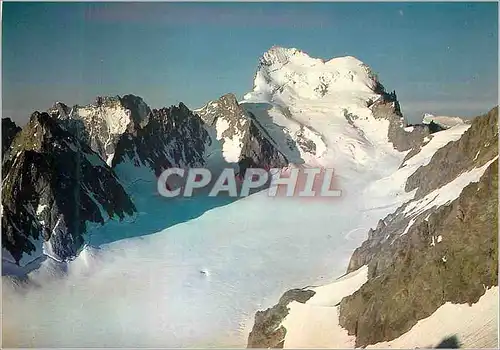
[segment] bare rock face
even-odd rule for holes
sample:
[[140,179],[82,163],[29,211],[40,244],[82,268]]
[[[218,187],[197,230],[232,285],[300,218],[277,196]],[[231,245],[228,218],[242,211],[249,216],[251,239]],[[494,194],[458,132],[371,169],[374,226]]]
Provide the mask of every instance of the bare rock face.
[[461,173],[483,165],[493,157],[498,154],[498,107],[495,107],[485,115],[474,119],[470,127],[462,136],[458,141],[451,142],[437,151],[433,156],[431,162],[427,165],[418,169],[415,173],[410,176],[406,184],[405,190],[410,191],[417,189],[416,197],[420,198],[435,189],[447,183]]
[[2,245],[18,264],[23,255],[40,254],[42,244],[46,252],[57,259],[63,260],[74,256],[83,243],[83,237],[88,222],[104,223],[105,219],[114,216],[120,219],[135,212],[135,207],[110,167],[87,145],[59,125],[57,120],[46,113],[35,112],[26,126],[12,141],[11,152],[4,158],[2,166],[3,175],[2,188]]
[[75,106],[71,108],[59,102],[48,112],[59,120],[60,124],[83,142],[88,144],[93,150],[113,168],[125,161],[131,161],[134,166],[145,166],[150,168],[153,174],[157,176],[165,169],[169,167],[186,166],[200,166],[204,164],[203,154],[206,146],[210,141],[202,120],[194,114],[183,104],[166,108],[152,110],[141,97],[133,95],[111,97],[97,97],[95,103],[87,106]]
[[432,207],[410,218],[405,212],[406,204],[380,222],[375,230],[370,230],[368,239],[352,255],[348,270],[353,271],[364,265],[369,265],[369,279],[358,291],[342,300],[339,310],[340,323],[352,335],[356,335],[356,346],[361,347],[383,341],[392,340],[405,333],[421,319],[429,316],[446,302],[459,303],[476,303],[488,287],[498,285],[498,189],[497,108],[484,116],[477,117],[468,131],[458,140],[450,143],[436,152],[428,165],[420,168],[408,179],[407,190],[418,188],[416,200],[448,183],[464,172],[490,163],[479,182],[467,185],[456,200],[437,208]]
[[289,161],[281,151],[276,143],[259,122],[252,113],[245,111],[238,103],[234,94],[226,94],[218,100],[209,102],[201,109],[196,111],[205,122],[216,129],[218,140],[221,144],[224,156],[227,162],[239,163],[239,174],[244,175],[247,168],[271,168],[276,167],[280,168],[288,165]]
[[383,341],[395,339],[409,330],[420,320],[429,316],[446,302],[459,303],[476,303],[488,287],[498,285],[498,225],[498,161],[494,161],[486,171],[479,183],[472,183],[464,189],[460,197],[448,205],[424,212],[405,235],[400,235],[405,226],[399,220],[390,221],[388,225],[372,234],[372,239],[365,242],[354,254],[351,260],[350,271],[362,264],[369,263],[369,279],[358,291],[342,300],[339,310],[340,324],[352,335],[356,335],[356,346],[361,347]]
[[239,162],[240,172],[241,176],[245,174],[246,169],[251,168],[263,168],[267,169],[274,168],[282,168],[287,166],[289,162],[285,155],[278,150],[278,147],[262,126],[257,121],[250,113],[251,121],[248,131],[245,135],[244,140],[244,144]]
[[286,333],[286,329],[281,324],[285,317],[288,315],[289,309],[287,305],[293,301],[304,303],[314,296],[315,292],[311,290],[301,289],[295,289],[285,292],[276,305],[264,311],[258,311],[255,316],[255,320],[253,328],[249,335],[247,348],[283,348],[284,341]]
[[401,112],[399,103],[395,92],[389,93],[382,91],[380,99],[374,102],[369,106],[372,111],[374,117],[378,119],[385,119],[389,121],[388,138],[393,144],[395,149],[399,151],[406,151],[412,149],[419,150],[424,140],[424,138],[430,134],[429,127],[426,125],[413,126],[411,131],[405,130],[405,125],[403,116]]
[[203,119],[205,123],[211,126],[216,126],[219,119],[222,119],[229,124],[222,134],[223,139],[229,138],[240,130],[244,128],[246,123],[247,117],[246,113],[238,103],[236,98],[233,94],[229,93],[222,96],[217,100],[208,102],[203,108],[194,111]]
[[60,102],[56,103],[54,107],[48,111],[49,114],[59,119],[61,124],[68,130],[90,146],[103,159],[109,164],[111,164],[117,144],[121,136],[129,130],[135,129],[137,125],[143,126],[147,123],[149,114],[151,110],[141,98],[133,95],[127,95],[122,97],[118,96],[112,97],[97,97],[95,103],[85,106],[75,106],[71,108]]
[[163,170],[172,167],[193,167],[205,165],[204,153],[206,145],[210,144],[210,138],[202,120],[184,105],[180,103],[178,107],[174,106],[157,110],[152,110],[149,114],[145,125],[140,124],[143,118],[133,124],[118,140],[112,163],[112,168],[129,159],[135,166],[145,165],[154,171],[155,176],[159,176]]
[[9,149],[13,140],[17,134],[21,131],[21,128],[14,122],[9,118],[2,118],[2,158],[3,158]]

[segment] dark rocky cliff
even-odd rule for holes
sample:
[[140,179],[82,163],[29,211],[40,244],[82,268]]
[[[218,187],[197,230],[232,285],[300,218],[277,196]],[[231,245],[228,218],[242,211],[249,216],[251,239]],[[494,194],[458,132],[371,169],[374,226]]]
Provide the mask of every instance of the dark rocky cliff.
[[240,144],[241,150],[238,159],[239,171],[241,175],[244,175],[247,168],[279,168],[287,166],[289,161],[266,130],[253,115],[252,113],[245,111],[237,101],[233,94],[226,94],[217,100],[209,102],[201,109],[197,112],[206,123],[216,129],[218,121],[223,120],[227,126],[220,134],[221,138],[220,141],[222,146],[230,139],[236,138],[240,139]]
[[2,244],[18,263],[23,254],[31,254],[40,249],[40,245],[44,242],[49,243],[46,247],[55,258],[63,260],[75,255],[82,244],[87,222],[103,223],[106,218],[115,216],[120,219],[133,214],[136,209],[112,170],[93,150],[59,125],[57,121],[46,113],[35,112],[28,123],[12,142],[11,152],[4,158],[2,166],[3,175],[2,190]]
[[168,108],[154,109],[149,113],[147,122],[144,126],[137,122],[132,123],[126,132],[119,137],[111,166],[115,167],[123,161],[130,160],[136,165],[145,165],[152,169],[155,175],[159,176],[163,170],[172,167],[194,167],[204,165],[205,161],[204,156],[205,146],[210,144],[211,140],[202,120],[181,102],[178,107],[174,105]]
[[12,142],[15,137],[21,130],[21,128],[14,123],[10,118],[2,118],[2,158],[5,156],[10,147]]

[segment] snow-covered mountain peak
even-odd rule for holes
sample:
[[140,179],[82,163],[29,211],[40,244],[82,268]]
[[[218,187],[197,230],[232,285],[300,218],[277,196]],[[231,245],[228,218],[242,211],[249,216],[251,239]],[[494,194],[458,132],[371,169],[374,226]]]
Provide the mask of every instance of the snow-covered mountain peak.
[[235,95],[231,93],[229,93],[222,96],[218,99],[213,101],[210,101],[201,108],[193,111],[198,114],[208,125],[213,125],[219,117],[227,120],[231,119],[236,121],[239,120],[245,121],[247,117],[244,110],[239,105]]
[[348,66],[356,67],[365,64],[354,56],[349,56],[335,57],[329,60],[325,60],[321,58],[312,57],[305,52],[296,48],[288,48],[277,46],[273,46],[261,56],[260,61],[261,65],[267,66],[291,63],[297,65],[301,65],[305,67],[311,67],[318,64]]
[[278,64],[286,64],[296,55],[300,55],[304,58],[311,58],[307,54],[295,48],[287,48],[279,46],[273,46],[263,54],[260,60],[261,65],[266,66],[270,66]]
[[316,100],[326,98],[332,98],[341,94],[359,92],[363,100],[368,100],[367,94],[373,94],[380,85],[369,67],[353,56],[349,56],[333,58],[327,61],[317,58],[312,58],[307,54],[295,48],[285,48],[275,46],[262,55],[255,77],[253,91],[245,96],[245,100],[262,101],[289,99],[299,99]]
[[[344,168],[351,168],[376,166],[380,159],[389,155],[395,159],[401,157],[401,152],[408,150],[423,139],[426,131],[422,128],[414,132],[404,130],[404,123],[395,92],[388,93],[368,65],[353,56],[338,57],[326,60],[311,57],[307,54],[296,49],[273,47],[263,55],[255,76],[253,90],[245,95],[241,102],[245,109],[251,112],[262,125],[279,125],[299,147],[301,160],[308,164],[335,165],[340,170],[339,164],[345,164]],[[280,129],[269,126],[276,132],[268,131],[277,139],[286,140],[280,136]],[[297,159],[290,155],[288,159]]]
[[110,132],[115,133],[123,133],[131,123],[142,124],[146,122],[151,110],[141,97],[129,94],[122,97],[118,96],[97,96],[94,102],[84,106],[76,105],[71,108],[61,102],[56,102],[52,108],[48,112],[52,115],[60,119],[83,119],[87,122],[97,123],[101,121],[105,122]]
[[56,103],[53,108],[48,111],[50,115],[61,120],[66,128],[73,131],[77,135],[90,143],[91,147],[95,151],[104,159],[111,160],[115,151],[116,144],[120,136],[128,131],[143,128],[148,122],[151,110],[141,97],[129,94],[122,97],[118,96],[98,96],[94,103],[84,106],[75,106],[71,108],[60,102]]

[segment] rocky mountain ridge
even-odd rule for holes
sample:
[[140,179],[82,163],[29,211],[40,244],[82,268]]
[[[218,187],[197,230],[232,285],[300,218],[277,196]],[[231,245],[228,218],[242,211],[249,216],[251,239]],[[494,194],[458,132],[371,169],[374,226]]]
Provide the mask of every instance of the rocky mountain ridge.
[[239,173],[243,176],[246,169],[250,167],[271,168],[283,168],[290,162],[280,149],[280,148],[266,130],[259,122],[252,113],[247,111],[237,102],[236,97],[232,94],[226,94],[217,100],[208,102],[203,108],[195,111],[207,124],[215,128],[217,134],[217,138],[221,144],[223,156],[226,162],[231,163],[238,163]]
[[[2,205],[3,247],[7,257],[17,264],[23,264],[38,257],[42,252],[58,260],[73,258],[83,244],[88,223],[104,224],[106,220],[115,218],[120,220],[127,216],[134,215],[135,209],[132,199],[123,185],[140,179],[153,183],[165,168],[180,167],[185,168],[207,166],[207,152],[215,147],[233,142],[233,136],[237,135],[237,152],[234,159],[223,159],[225,165],[233,160],[242,176],[248,167],[285,167],[289,162],[254,118],[242,109],[233,95],[222,96],[219,101],[228,103],[215,112],[216,119],[230,123],[238,119],[238,122],[222,132],[208,119],[208,114],[202,110],[195,113],[182,104],[160,109],[152,109],[139,97],[131,95],[120,97],[97,97],[95,104],[70,107],[59,101],[46,113],[35,112],[28,123],[22,130],[7,118],[3,120],[3,186]],[[28,176],[20,176],[27,169],[31,169]],[[146,169],[146,174],[134,169]]]
[[59,125],[57,121],[46,113],[35,112],[26,126],[16,136],[12,141],[9,152],[5,155],[2,165],[2,245],[17,264],[26,255],[43,251],[58,260],[63,260],[74,256],[82,245],[87,222],[103,223],[107,219],[114,216],[120,219],[133,214],[136,209],[112,169],[87,145]]
[[[487,289],[498,284],[498,106],[486,114],[475,118],[470,127],[458,140],[449,142],[434,153],[429,163],[418,168],[406,181],[406,191],[415,193],[414,199],[407,202],[379,222],[376,228],[369,230],[367,240],[352,254],[347,273],[359,270],[363,265],[368,265],[368,279],[357,291],[344,297],[338,305],[339,315],[339,324],[355,337],[355,347],[362,347],[397,338],[410,330],[418,321],[430,316],[446,302],[472,304],[477,302]],[[284,347],[287,331],[282,324],[288,313],[288,305],[292,300],[288,298],[286,303],[281,301],[275,306],[256,315],[253,329],[248,340],[248,347]],[[405,158],[404,162],[420,151],[421,147],[417,145],[417,150]],[[303,304],[308,300],[293,299]]]
[[[407,179],[406,191],[417,190],[414,200],[406,204],[394,213],[380,221],[376,229],[370,231],[368,240],[354,252],[347,272],[353,271],[364,265],[369,265],[369,280],[358,291],[344,299],[340,306],[340,322],[350,333],[355,334],[357,347],[393,339],[407,331],[420,319],[430,316],[438,307],[448,301],[455,303],[475,303],[487,288],[498,285],[497,216],[498,198],[498,108],[494,108],[488,114],[474,118],[471,126],[458,141],[451,142],[437,150],[429,164],[420,168]],[[473,178],[457,198],[437,206],[426,205],[421,209],[425,195],[437,197],[444,186],[480,168],[484,169],[476,183]],[[449,185],[450,189],[441,191],[454,191]]]
[[104,159],[107,163],[111,165],[116,146],[121,135],[147,123],[150,110],[141,98],[131,95],[127,95],[122,98],[118,96],[112,97],[97,97],[95,103],[85,106],[80,106],[76,105],[71,108],[61,102],[57,102],[54,107],[48,110],[49,114],[60,120],[62,125],[68,130],[79,137]]
[[[427,317],[447,301],[475,303],[490,286],[499,285],[495,276],[498,266],[496,228],[497,210],[497,109],[467,125],[443,128],[433,122],[410,126],[406,124],[395,92],[389,93],[368,66],[353,57],[341,57],[326,61],[313,58],[300,50],[274,47],[261,57],[252,89],[239,103],[234,95],[227,94],[194,111],[182,104],[153,110],[138,96],[98,97],[92,105],[68,107],[60,101],[46,113],[35,112],[26,127],[20,130],[9,120],[1,121],[7,132],[3,134],[2,229],[3,257],[13,264],[23,265],[43,253],[57,260],[72,260],[77,254],[86,266],[92,247],[79,254],[89,228],[139,215],[138,221],[155,221],[159,215],[169,215],[177,201],[163,201],[150,192],[136,203],[151,202],[150,207],[135,205],[138,194],[131,190],[135,182],[144,181],[155,185],[160,172],[170,167],[208,167],[214,173],[224,167],[235,167],[241,176],[250,167],[268,168],[300,165],[304,168],[334,167],[346,196],[341,205],[320,206],[290,225],[307,224],[328,223],[317,229],[307,228],[292,238],[289,234],[295,227],[281,231],[283,223],[263,206],[251,209],[263,210],[277,225],[265,231],[263,227],[245,232],[237,247],[248,253],[250,242],[258,255],[267,237],[247,240],[249,232],[261,231],[277,235],[270,254],[259,255],[263,262],[254,267],[252,259],[224,270],[225,261],[214,274],[195,260],[194,275],[202,275],[201,282],[233,287],[233,269],[244,269],[245,275],[252,276],[257,271],[272,278],[262,280],[283,291],[284,271],[304,281],[319,268],[318,279],[330,274],[332,258],[339,261],[359,243],[356,231],[368,230],[368,239],[355,250],[348,267],[349,275],[358,273],[360,284],[340,297],[331,288],[311,287],[287,291],[275,306],[256,313],[254,326],[248,337],[248,347],[288,347],[289,325],[283,322],[297,315],[290,305],[307,303],[326,313],[329,325],[335,319],[341,336],[351,334],[352,345],[363,347],[405,334],[417,321]],[[158,240],[147,246],[134,236],[124,247],[142,246],[138,266],[155,248],[153,243],[174,241]],[[266,284],[253,289],[255,282],[247,278],[246,282],[254,294],[243,303],[245,308],[261,296],[267,301]],[[296,251],[307,267],[293,265],[293,260],[281,260],[280,270],[271,265],[280,253],[287,256]],[[301,214],[302,207],[287,206],[280,219]],[[180,222],[201,223],[182,213],[193,207],[179,206]],[[146,234],[170,227],[166,220],[154,224]],[[171,258],[158,246],[158,265]],[[207,241],[195,243],[211,253],[222,248],[217,239],[211,251],[205,249]],[[220,319],[235,319],[232,308],[225,308]],[[315,309],[300,315],[303,329]],[[231,276],[221,284],[209,279],[222,275]],[[243,206],[242,223],[247,223],[249,206]],[[122,238],[119,226],[110,240]],[[340,240],[331,239],[333,232],[345,235]],[[248,205],[256,197],[237,203]],[[282,245],[296,250],[280,251]],[[238,214],[238,205],[228,208]],[[375,229],[367,230],[381,217]],[[136,277],[144,275],[138,267]],[[205,214],[206,207],[197,210]]]
[[20,127],[16,125],[16,123],[9,118],[2,118],[2,158],[3,158],[9,149],[12,142],[16,135],[21,131]]
[[[86,188],[94,197],[96,206],[108,205],[105,211],[128,214],[134,211],[130,196],[122,193],[124,184],[140,179],[154,182],[164,169],[171,167],[184,167],[213,166],[217,162],[219,167],[235,166],[241,176],[248,167],[270,168],[286,166],[290,163],[302,164],[304,155],[310,158],[322,156],[321,149],[327,146],[324,136],[312,127],[300,121],[294,121],[291,111],[284,105],[276,105],[284,117],[296,124],[296,131],[275,124],[273,119],[269,119],[267,109],[259,110],[260,106],[246,99],[241,105],[232,94],[227,94],[215,101],[211,101],[199,110],[191,111],[183,104],[161,109],[151,109],[139,96],[130,95],[98,98],[91,105],[70,107],[59,101],[46,114],[35,113],[35,120],[43,120],[60,134],[71,138],[71,151],[77,159],[86,159],[88,153],[107,163],[106,168],[97,160],[98,166],[114,184],[123,202],[112,208],[116,198],[101,192],[101,188]],[[389,121],[388,137],[397,149],[415,149],[429,132],[424,128],[408,132],[404,130],[404,124],[395,93],[389,94],[367,66],[353,57],[336,58],[329,61],[314,59],[299,50],[274,47],[263,55],[257,71],[253,96],[258,96],[270,86],[282,85],[272,93],[283,97],[287,94],[326,100],[333,93],[342,94],[344,82],[363,97],[377,95],[379,100],[367,101],[375,119]],[[5,119],[5,131],[2,139],[5,157],[3,167],[5,194],[2,198],[4,207],[14,209],[25,201],[18,191],[10,190],[16,187],[14,177],[8,175],[17,171],[13,165],[25,167],[26,160],[15,162],[19,153],[16,147],[28,148],[30,152],[42,152],[26,144],[35,134],[32,122],[20,138],[16,136],[15,147],[11,145],[14,135],[19,135],[19,130]],[[13,213],[6,215],[4,232],[9,232],[10,245],[6,249],[13,254],[18,263],[22,253],[34,252],[27,242],[17,248],[15,221],[6,218]],[[72,247],[57,248],[59,257],[63,259],[74,255],[83,242],[84,229],[80,227],[73,234],[77,237]],[[31,215],[27,237],[37,240],[41,220]],[[74,192],[78,186],[72,177],[81,175],[81,169],[68,175]],[[358,128],[357,114],[345,114],[354,128]],[[296,72],[295,67],[310,67],[312,73],[306,75]],[[79,217],[100,222],[96,217],[77,213]],[[52,151],[45,140],[37,140],[44,143],[45,155]],[[64,172],[45,175],[58,180]],[[259,76],[267,76],[268,85],[262,85]],[[216,162],[209,153],[221,154]],[[39,197],[39,190],[34,190],[29,196]],[[318,93],[317,84],[325,87],[323,93]],[[38,181],[36,176],[25,181]],[[70,202],[67,207],[75,207],[76,203]],[[32,182],[31,187],[36,189],[37,185]],[[147,170],[140,173],[137,169]]]

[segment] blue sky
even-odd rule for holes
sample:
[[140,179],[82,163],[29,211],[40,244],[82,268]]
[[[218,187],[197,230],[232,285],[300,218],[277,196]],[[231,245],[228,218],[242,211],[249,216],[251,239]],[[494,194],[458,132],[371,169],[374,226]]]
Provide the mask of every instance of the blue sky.
[[153,109],[182,101],[193,109],[228,92],[234,92],[239,98],[252,89],[253,79],[259,56],[273,45],[299,48],[312,56],[326,59],[344,55],[355,56],[372,67],[388,90],[396,90],[404,113],[412,122],[418,120],[423,112],[452,115],[472,116],[485,112],[498,103],[498,3],[199,3],[4,3],[2,31],[2,113],[23,124],[34,110],[46,110],[56,101],[62,101],[70,105],[90,103],[98,95],[121,95],[130,93],[142,96]]

